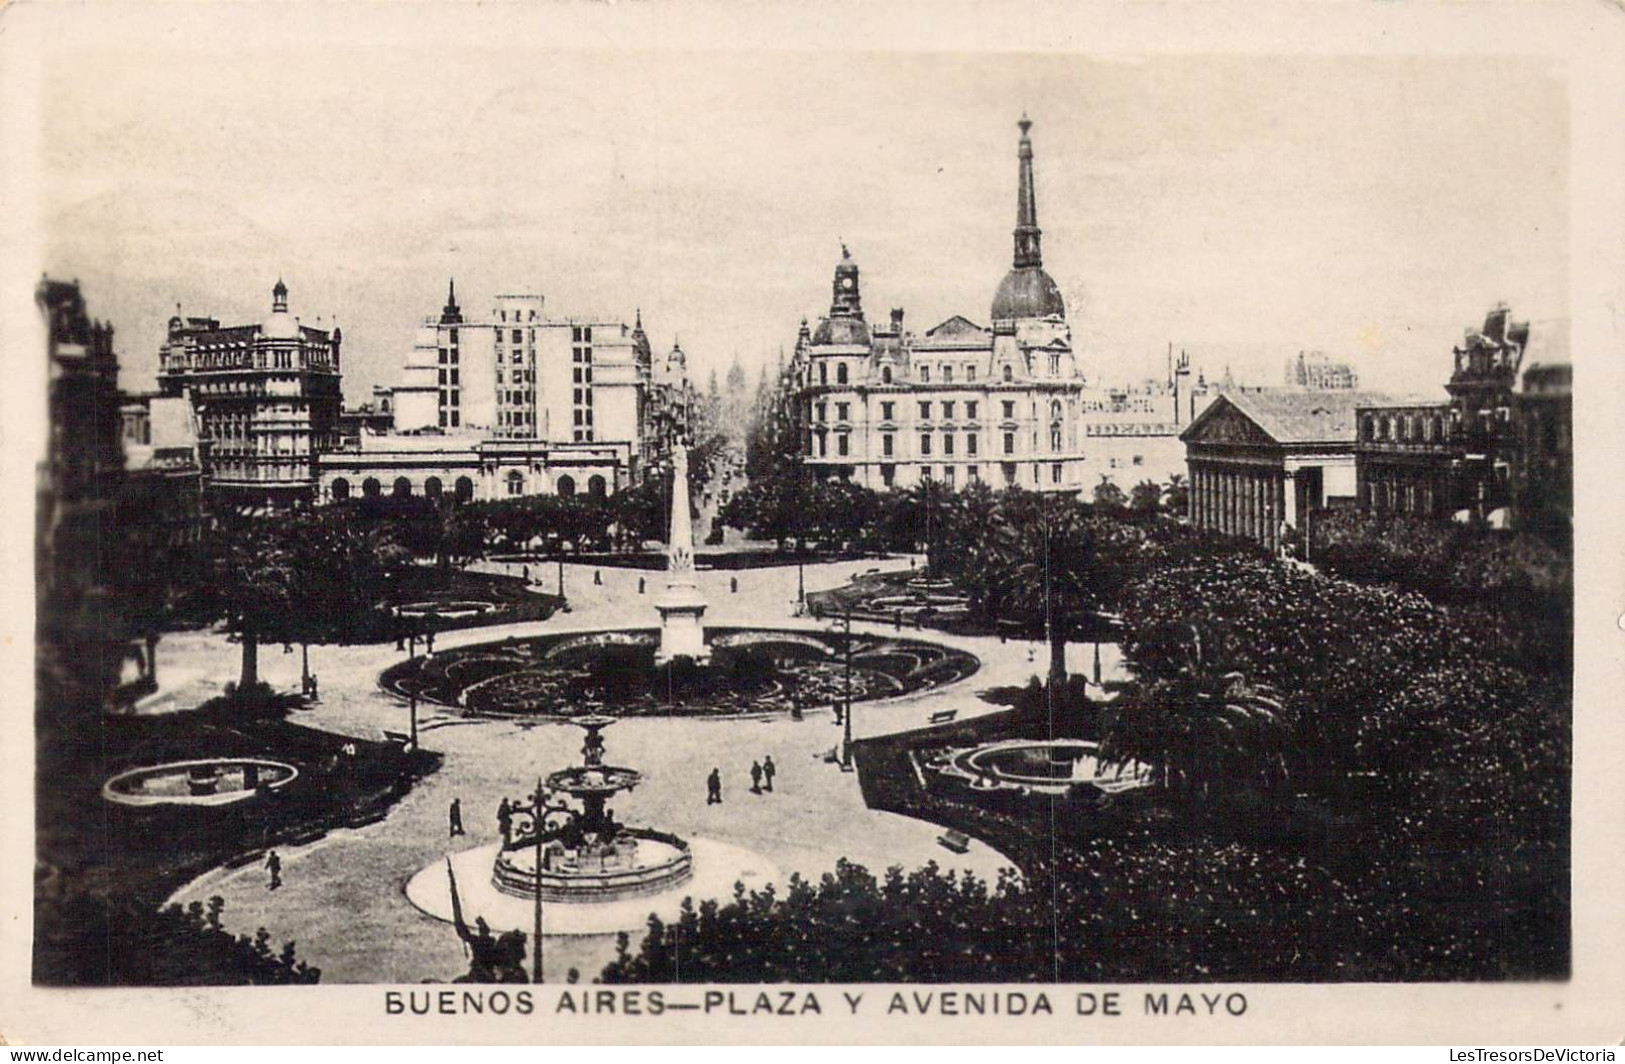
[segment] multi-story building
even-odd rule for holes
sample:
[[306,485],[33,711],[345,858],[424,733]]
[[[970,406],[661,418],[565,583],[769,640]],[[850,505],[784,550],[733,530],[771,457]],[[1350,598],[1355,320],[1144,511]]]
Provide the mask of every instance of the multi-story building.
[[484,499],[544,493],[607,495],[641,478],[671,441],[687,429],[685,357],[679,348],[656,364],[639,314],[633,327],[604,318],[547,316],[542,295],[500,294],[485,318],[465,317],[452,283],[440,314],[423,321],[397,386],[392,389],[392,431],[359,434],[320,462],[321,499],[331,501],[382,493]]
[[1358,375],[1348,362],[1334,361],[1324,352],[1318,351],[1310,352],[1300,351],[1296,357],[1287,359],[1284,383],[1285,387],[1312,390],[1355,390],[1358,386]]
[[197,418],[208,490],[219,503],[243,507],[302,505],[314,499],[318,456],[338,445],[341,398],[341,331],[306,327],[289,312],[286,285],[279,279],[273,289],[271,313],[262,323],[222,327],[217,319],[176,315],[170,319],[166,340],[160,350],[159,390],[162,397],[187,397]]
[[[1359,501],[1366,511],[1428,517],[1475,516],[1503,526],[1520,520],[1517,511],[1563,515],[1571,514],[1570,375],[1566,346],[1566,323],[1554,323],[1532,334],[1529,322],[1513,322],[1504,303],[1490,310],[1481,329],[1468,327],[1463,344],[1453,349],[1454,369],[1445,387],[1449,400],[1363,407],[1359,412],[1359,439],[1356,447]],[[1519,370],[1530,353],[1540,354],[1540,364],[1530,363],[1519,392]]]
[[1573,488],[1572,364],[1535,362],[1524,370],[1522,391],[1515,397],[1514,417],[1519,427],[1519,445],[1514,468],[1514,498],[1515,522],[1524,526],[1564,529],[1572,526]]
[[839,476],[873,488],[909,485],[930,477],[958,487],[985,480],[992,486],[1078,493],[1107,478],[1126,488],[1145,478],[1160,482],[1183,468],[1177,432],[1194,415],[1189,360],[1182,358],[1167,382],[1144,389],[1101,389],[1087,381],[1075,349],[1062,293],[1042,264],[1029,120],[1022,118],[1018,152],[1018,207],[1012,266],[993,296],[988,327],[958,314],[917,335],[904,330],[904,311],[893,308],[887,322],[870,324],[862,306],[859,268],[845,247],[835,269],[830,311],[811,329],[804,318],[789,369],[801,461],[819,475]]
[[203,453],[197,429],[197,418],[187,398],[141,394],[124,396],[120,411],[126,473],[125,500],[134,500],[162,530],[161,544],[174,552],[197,542],[201,536],[203,521]]

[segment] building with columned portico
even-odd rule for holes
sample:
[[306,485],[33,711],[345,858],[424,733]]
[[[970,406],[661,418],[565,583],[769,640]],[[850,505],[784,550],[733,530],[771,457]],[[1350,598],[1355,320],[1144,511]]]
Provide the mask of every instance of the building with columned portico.
[[1387,402],[1385,396],[1346,390],[1307,391],[1280,388],[1222,393],[1182,434],[1189,470],[1189,518],[1198,529],[1251,539],[1273,550],[1305,531],[1309,513],[1327,506],[1354,505],[1357,491],[1355,452],[1359,408]]

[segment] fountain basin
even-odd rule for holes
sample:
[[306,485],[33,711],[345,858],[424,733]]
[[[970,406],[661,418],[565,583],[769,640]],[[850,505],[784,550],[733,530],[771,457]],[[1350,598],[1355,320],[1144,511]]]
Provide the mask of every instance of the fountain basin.
[[1151,769],[1137,762],[1106,765],[1100,761],[1098,743],[1081,740],[1024,740],[1016,739],[948,751],[934,761],[933,768],[945,776],[961,778],[977,790],[1012,789],[1030,793],[1061,794],[1076,786],[1090,786],[1109,794],[1146,786],[1151,780]]
[[[736,882],[756,891],[783,878],[777,866],[754,851],[713,839],[692,837],[688,840],[694,874],[655,893],[582,904],[549,903],[544,894],[544,934],[550,936],[603,935],[646,929],[651,912],[669,922],[679,918],[683,899],[730,901]],[[491,873],[501,847],[497,842],[449,855],[465,918],[471,925],[477,917],[485,920],[494,933],[513,930],[531,932],[535,908],[534,893],[523,898],[497,889]],[[454,919],[445,857],[432,861],[410,878],[405,887],[406,897],[421,913],[448,923]]]
[[218,806],[248,799],[263,790],[273,790],[285,786],[298,776],[298,770],[287,763],[255,758],[221,758],[181,761],[131,769],[111,777],[102,788],[103,799],[117,804],[131,806],[181,805]]
[[[543,902],[578,904],[615,901],[658,894],[690,880],[693,874],[693,858],[689,842],[676,836],[647,829],[636,828],[624,830],[621,837],[633,840],[634,858],[620,864],[587,858],[568,866],[556,865],[545,868],[540,876]],[[495,860],[490,882],[498,891],[512,897],[534,899],[537,889],[535,848],[525,847],[502,852]]]

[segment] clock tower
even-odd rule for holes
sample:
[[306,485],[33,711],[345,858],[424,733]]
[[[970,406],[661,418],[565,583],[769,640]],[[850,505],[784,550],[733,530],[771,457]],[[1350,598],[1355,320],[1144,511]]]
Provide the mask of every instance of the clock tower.
[[860,320],[864,317],[861,304],[858,267],[851,257],[847,247],[842,243],[842,258],[835,269],[831,310],[831,317],[846,317]]

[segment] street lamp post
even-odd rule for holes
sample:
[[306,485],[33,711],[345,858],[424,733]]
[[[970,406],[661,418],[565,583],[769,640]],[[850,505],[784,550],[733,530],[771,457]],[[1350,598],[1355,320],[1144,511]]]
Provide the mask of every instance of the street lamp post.
[[418,749],[418,720],[417,707],[418,703],[417,694],[414,688],[409,694],[409,708],[410,718],[409,733],[411,750],[415,753]]
[[542,886],[543,840],[543,820],[545,804],[543,781],[539,776],[533,797],[535,814],[535,880],[533,964],[532,982],[538,984],[543,983],[543,909]]
[[798,592],[797,599],[798,603],[804,603],[806,598],[804,576],[804,560],[798,559]]
[[557,563],[557,573],[558,595],[562,600],[565,595],[564,570],[564,564],[561,557]]
[[841,719],[844,726],[843,735],[842,766],[844,771],[852,768],[852,670],[851,609],[848,605],[844,615],[843,647],[844,651],[844,711]]

